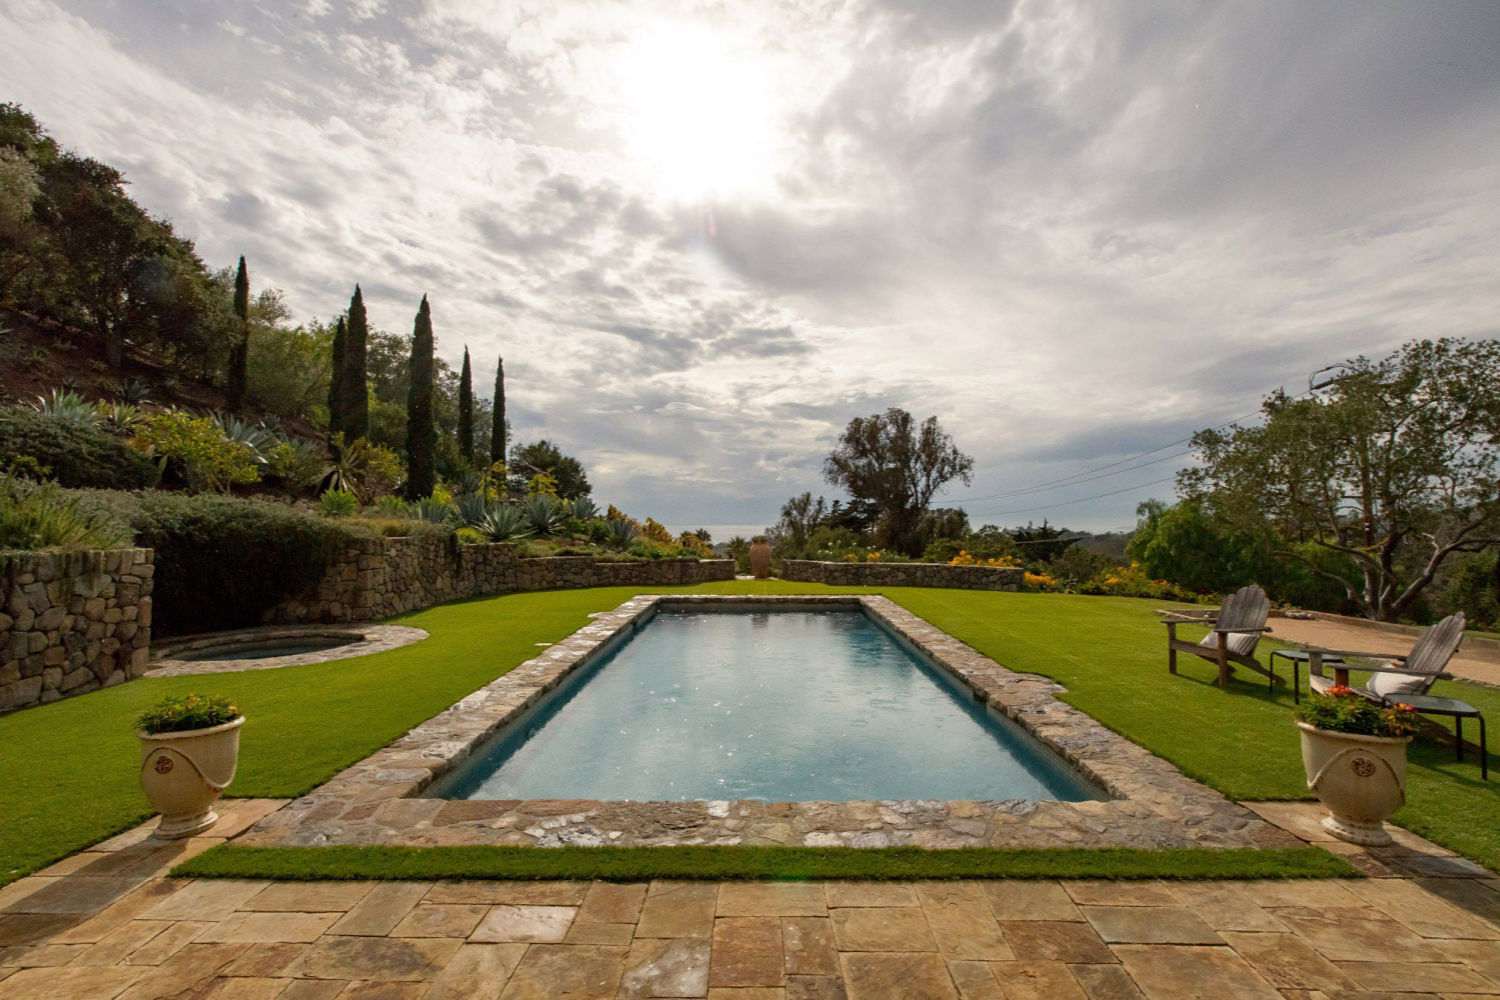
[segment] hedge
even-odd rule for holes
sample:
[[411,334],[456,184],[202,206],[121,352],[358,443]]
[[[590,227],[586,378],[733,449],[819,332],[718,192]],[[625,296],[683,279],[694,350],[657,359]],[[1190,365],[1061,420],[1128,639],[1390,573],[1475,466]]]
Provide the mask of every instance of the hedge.
[[118,489],[139,489],[154,486],[158,478],[158,466],[147,457],[131,448],[120,438],[99,427],[59,419],[22,407],[0,409],[0,455],[7,461],[29,458],[48,470],[48,475],[64,487],[94,487]]
[[370,534],[350,520],[324,518],[277,502],[220,495],[92,490],[79,492],[85,503],[108,512],[132,528],[137,545],[155,549],[154,628],[162,635],[236,628],[260,624],[266,611],[316,585],[333,557],[349,542]]

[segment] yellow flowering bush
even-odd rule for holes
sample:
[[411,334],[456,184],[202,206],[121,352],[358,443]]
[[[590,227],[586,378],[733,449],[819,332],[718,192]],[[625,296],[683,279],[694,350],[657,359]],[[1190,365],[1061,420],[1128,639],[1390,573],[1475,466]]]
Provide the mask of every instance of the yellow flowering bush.
[[1028,589],[1043,590],[1052,590],[1057,588],[1057,580],[1051,574],[1027,572],[1024,575],[1024,583]]
[[986,558],[977,557],[963,549],[947,563],[953,566],[979,566],[997,568],[1017,568],[1022,564],[1016,558],[1008,556],[1002,556]]

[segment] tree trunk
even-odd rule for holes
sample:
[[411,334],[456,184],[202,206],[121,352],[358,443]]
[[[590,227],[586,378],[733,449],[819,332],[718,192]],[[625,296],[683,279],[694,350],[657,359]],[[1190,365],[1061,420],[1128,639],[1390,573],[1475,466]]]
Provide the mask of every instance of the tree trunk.
[[112,368],[118,369],[123,367],[124,361],[124,341],[123,336],[116,324],[104,323],[101,326],[101,332],[104,342],[107,364]]

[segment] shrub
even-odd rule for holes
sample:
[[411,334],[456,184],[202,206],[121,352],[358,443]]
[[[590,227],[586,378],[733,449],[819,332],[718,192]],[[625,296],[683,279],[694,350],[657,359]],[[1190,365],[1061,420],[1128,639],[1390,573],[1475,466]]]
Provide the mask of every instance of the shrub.
[[324,516],[333,517],[344,517],[353,515],[359,511],[359,500],[352,491],[333,489],[323,493],[319,499],[319,510]]
[[275,481],[291,493],[301,493],[315,486],[326,470],[326,462],[321,449],[293,438],[279,441],[264,451],[264,474],[267,479]]
[[1314,693],[1297,708],[1296,716],[1299,720],[1324,730],[1352,734],[1386,737],[1397,737],[1411,735],[1417,731],[1419,719],[1416,712],[1409,706],[1401,704],[1388,708],[1377,705],[1356,693],[1347,686],[1335,686],[1325,694]]
[[520,509],[531,533],[541,537],[545,537],[556,533],[563,525],[567,516],[566,508],[563,503],[546,494],[536,494],[527,497],[521,504]]
[[90,427],[97,426],[98,420],[94,406],[77,393],[71,390],[54,388],[49,394],[37,397],[33,404],[33,409],[40,414],[54,420],[71,424]]
[[532,521],[518,506],[511,504],[496,504],[490,506],[486,511],[472,526],[492,542],[503,542],[527,537],[533,533]]
[[192,490],[227,492],[234,484],[247,484],[259,480],[259,465],[255,450],[242,440],[233,440],[227,436],[222,426],[212,418],[195,416],[183,411],[159,411],[142,420],[134,440],[137,447],[149,455],[156,456]]
[[155,485],[159,473],[155,464],[95,423],[81,423],[55,419],[28,408],[0,409],[0,451],[15,467],[22,458],[31,459],[36,468],[46,468],[61,486],[136,489]]
[[328,519],[277,502],[205,494],[193,495],[152,491],[134,494],[109,491],[91,491],[81,495],[85,506],[110,510],[135,529],[137,544],[156,549],[154,599],[156,628],[164,634],[226,629],[259,624],[271,607],[307,592],[319,581],[332,559],[351,541],[370,535],[355,519]]
[[239,717],[239,710],[224,696],[208,696],[191,693],[185,696],[166,698],[141,714],[137,721],[137,727],[148,734],[157,734],[188,731],[222,725]]
[[126,525],[106,512],[86,507],[78,497],[69,495],[54,484],[38,486],[9,477],[0,477],[0,549],[28,550],[58,548],[74,549],[111,548],[130,544],[132,535]]

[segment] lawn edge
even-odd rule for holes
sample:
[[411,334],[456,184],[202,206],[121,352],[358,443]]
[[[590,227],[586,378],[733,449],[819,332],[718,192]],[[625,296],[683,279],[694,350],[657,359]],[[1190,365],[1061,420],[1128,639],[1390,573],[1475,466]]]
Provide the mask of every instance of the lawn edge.
[[222,844],[171,869],[174,877],[298,880],[559,880],[646,881],[654,879],[693,880],[804,880],[1031,879],[1074,878],[1211,880],[1364,877],[1343,858],[1313,846],[1278,849],[1004,849],[832,848],[738,846],[550,848],[491,846],[437,847],[360,846],[292,847],[253,847]]

